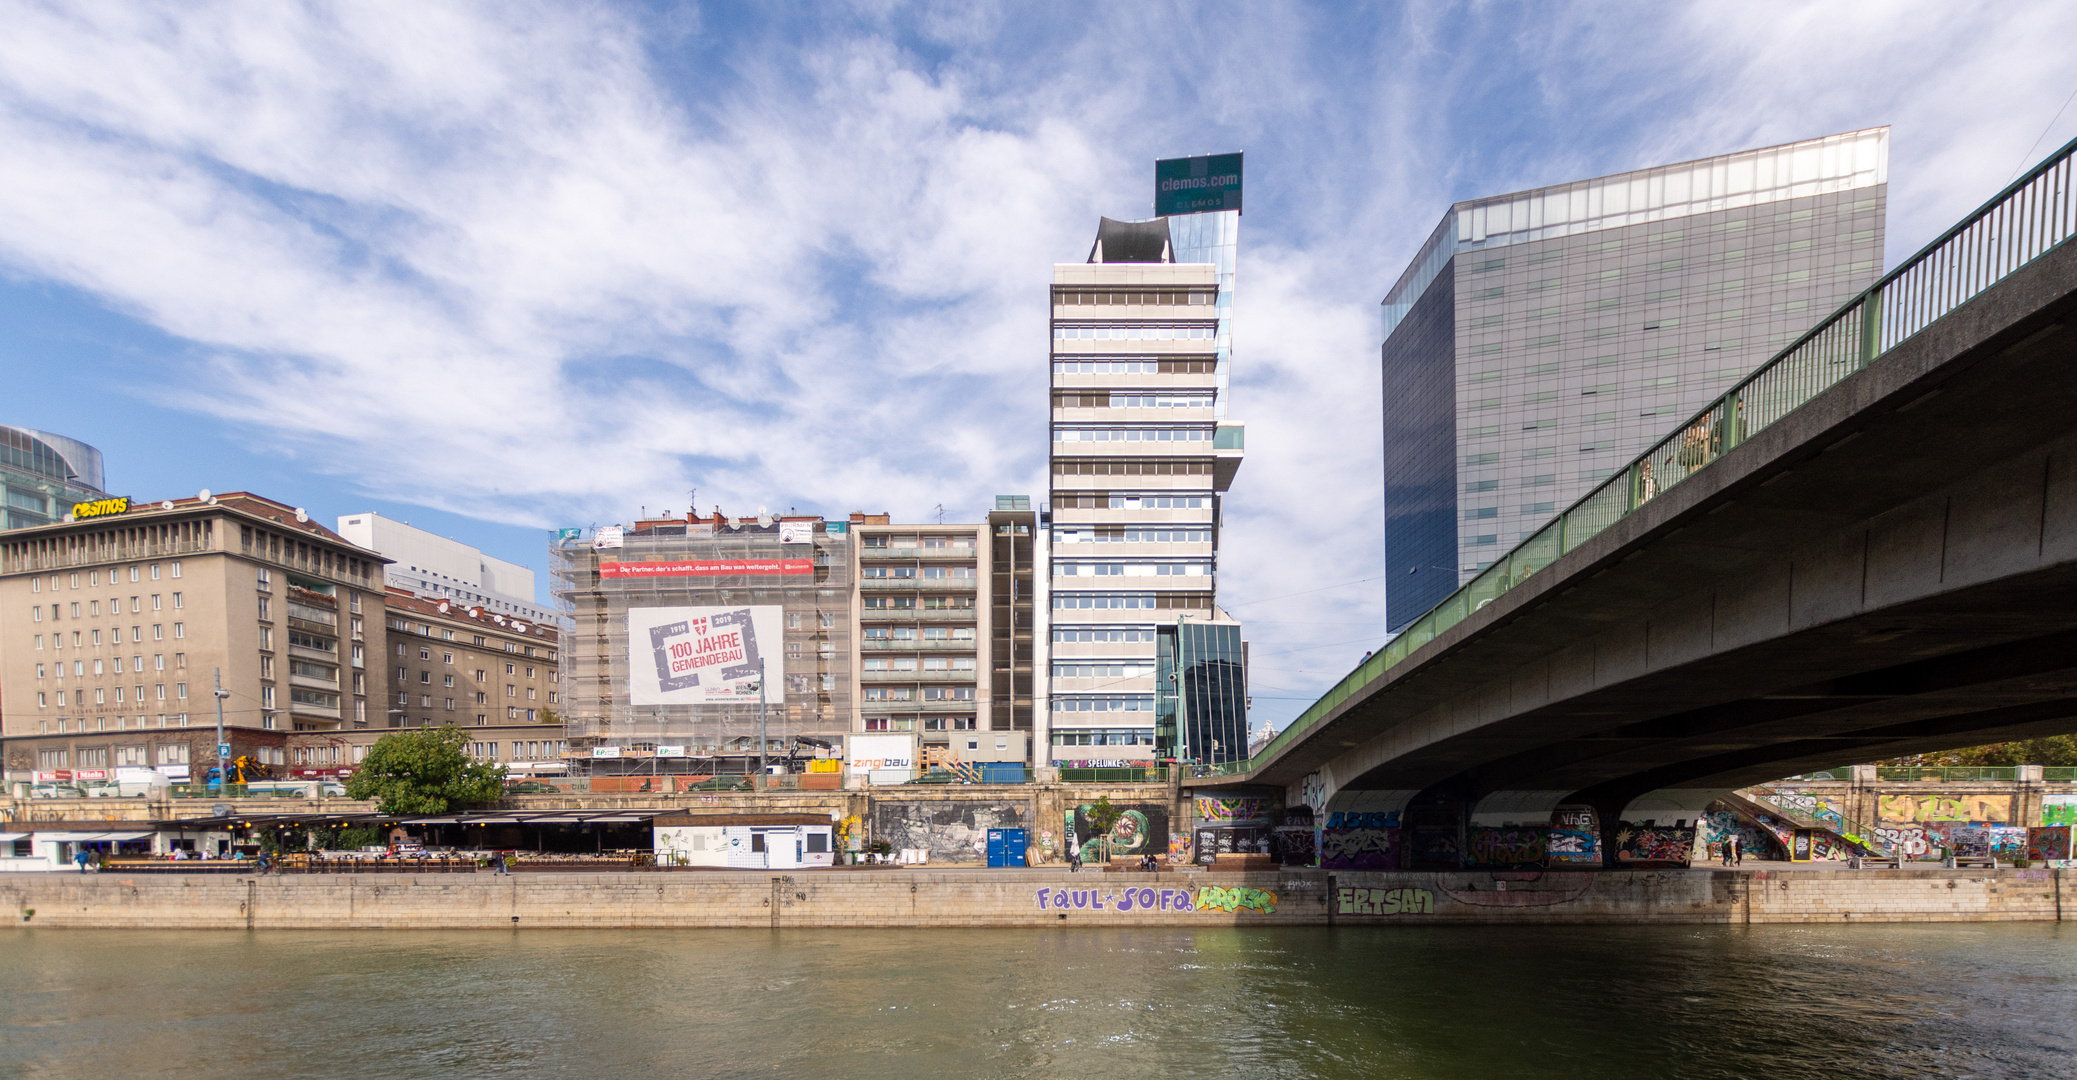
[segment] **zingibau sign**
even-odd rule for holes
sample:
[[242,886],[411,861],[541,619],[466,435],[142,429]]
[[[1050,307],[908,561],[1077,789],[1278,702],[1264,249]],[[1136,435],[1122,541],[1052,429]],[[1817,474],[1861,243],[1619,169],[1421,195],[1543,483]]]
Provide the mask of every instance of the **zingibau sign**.
[[131,501],[129,497],[116,497],[76,503],[72,509],[72,515],[75,520],[81,520],[116,515],[128,512]]

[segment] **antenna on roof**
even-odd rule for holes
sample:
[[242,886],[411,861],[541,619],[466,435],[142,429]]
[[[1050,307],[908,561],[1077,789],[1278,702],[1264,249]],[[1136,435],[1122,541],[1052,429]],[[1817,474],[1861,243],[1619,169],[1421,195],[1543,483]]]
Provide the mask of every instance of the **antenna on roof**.
[[935,508],[938,520],[938,524],[942,525],[944,522],[945,508],[941,502]]

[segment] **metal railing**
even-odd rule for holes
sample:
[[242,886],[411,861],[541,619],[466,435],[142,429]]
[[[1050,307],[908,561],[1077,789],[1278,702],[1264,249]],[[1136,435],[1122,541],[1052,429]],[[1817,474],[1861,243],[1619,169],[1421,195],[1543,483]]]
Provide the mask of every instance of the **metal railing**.
[[1817,325],[1419,618],[1307,708],[1237,773],[1271,761],[1337,708],[1459,622],[1821,393],[2077,233],[2077,202],[2072,196],[2074,139],[1959,223]]
[[1884,766],[1877,769],[1877,779],[1886,781],[1977,782],[2006,782],[2018,780],[2019,767],[1967,766],[1900,767]]
[[1062,767],[1059,771],[1061,783],[1165,783],[1170,775],[1166,766],[1145,767],[1094,767],[1080,768]]
[[1819,770],[1782,778],[1776,783],[1782,783],[1794,781],[1819,782],[1852,781],[1852,765],[1824,770]]
[[2042,779],[2047,782],[2077,782],[2077,766],[2044,766]]

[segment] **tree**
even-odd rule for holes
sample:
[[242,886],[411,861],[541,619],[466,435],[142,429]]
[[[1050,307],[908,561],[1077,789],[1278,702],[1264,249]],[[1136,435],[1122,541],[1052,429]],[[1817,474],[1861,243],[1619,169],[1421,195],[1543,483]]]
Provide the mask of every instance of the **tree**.
[[503,792],[505,769],[471,760],[461,749],[470,738],[462,729],[449,725],[436,729],[427,728],[386,734],[371,747],[367,756],[346,783],[348,798],[375,800],[381,814],[414,815],[442,813],[455,806],[486,803],[497,799]]
[[2020,741],[1992,744],[1924,754],[1884,761],[1878,764],[1913,766],[2013,766],[2022,764],[2056,766],[2077,765],[2077,735],[2060,735]]
[[563,721],[559,714],[553,709],[544,708],[539,711],[539,722],[544,725],[561,725]]

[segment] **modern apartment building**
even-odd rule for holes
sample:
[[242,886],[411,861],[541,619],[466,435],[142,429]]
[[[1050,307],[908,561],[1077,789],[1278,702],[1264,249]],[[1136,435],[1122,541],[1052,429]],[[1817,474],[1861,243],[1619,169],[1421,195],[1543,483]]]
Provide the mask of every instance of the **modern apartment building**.
[[1243,457],[1243,427],[1226,416],[1239,213],[1237,207],[1129,222],[1104,218],[1086,262],[1055,265],[1052,283],[1049,712],[1051,765],[1124,765],[1161,758],[1225,762],[1245,755],[1247,743],[1244,654],[1239,625],[1216,605],[1216,577],[1221,504]]
[[758,762],[840,753],[857,721],[855,539],[847,522],[800,516],[732,518],[717,513],[706,519],[666,518],[589,530],[565,530],[550,551],[555,596],[571,631],[563,643],[561,665],[566,735],[574,752],[588,754],[592,776],[658,772],[754,772]]
[[70,515],[77,504],[98,502],[107,499],[101,451],[82,442],[35,429],[0,425],[0,495],[4,495],[4,505],[0,505],[0,530],[54,523]]
[[865,733],[916,731],[921,748],[960,762],[1027,762],[1033,725],[1031,670],[1034,640],[1032,513],[1025,498],[1004,497],[986,522],[955,524],[897,524],[887,515],[851,514],[849,525],[855,539],[857,598],[857,730]]
[[1383,301],[1383,385],[1388,629],[1401,629],[1494,560],[1881,275],[1889,129],[1877,128],[1454,204]]
[[385,569],[385,585],[420,597],[454,602],[494,614],[540,623],[553,623],[556,617],[552,608],[535,600],[535,576],[531,569],[487,555],[477,548],[371,512],[338,516],[337,533],[354,543],[393,560]]
[[101,781],[109,769],[154,767],[178,777],[193,764],[196,778],[215,760],[213,685],[219,671],[225,692],[224,719],[232,754],[272,766],[287,766],[286,748],[297,733],[348,731],[380,726],[388,668],[381,645],[386,608],[380,557],[356,547],[291,506],[242,491],[215,496],[139,504],[103,516],[10,531],[0,542],[0,731],[9,778],[26,780],[33,771]]

